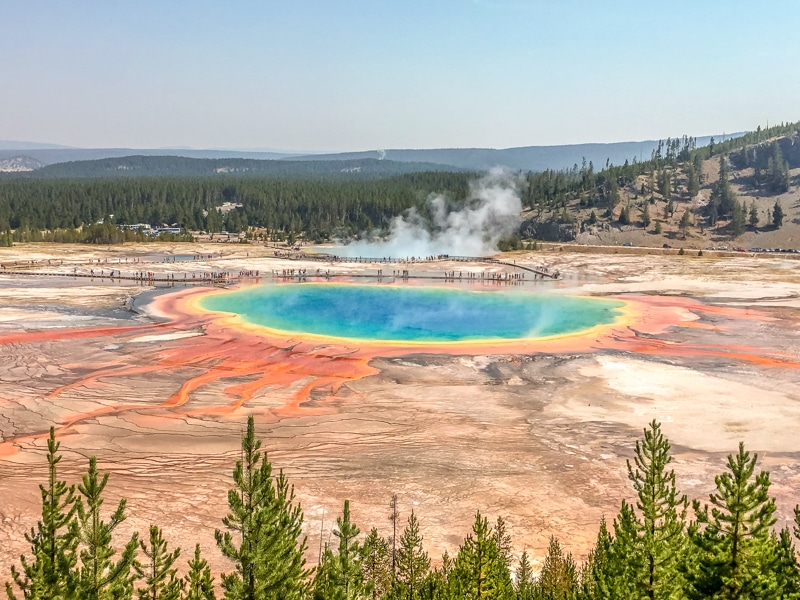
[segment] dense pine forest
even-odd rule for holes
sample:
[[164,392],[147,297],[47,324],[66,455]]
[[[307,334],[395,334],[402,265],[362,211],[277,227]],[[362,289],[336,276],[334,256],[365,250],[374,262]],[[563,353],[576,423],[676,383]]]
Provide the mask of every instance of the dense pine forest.
[[312,156],[305,160],[264,160],[244,158],[193,158],[178,156],[131,155],[131,156],[54,163],[33,171],[16,173],[14,177],[42,179],[47,178],[63,178],[154,177],[158,176],[181,177],[204,177],[234,173],[246,176],[266,176],[312,178],[377,178],[409,173],[443,170],[460,170],[452,166],[423,162],[403,162],[373,158],[345,159],[336,161],[314,160]]
[[[311,240],[327,239],[333,235],[351,235],[385,225],[390,218],[413,206],[425,211],[427,195],[446,189],[457,203],[465,198],[471,176],[463,173],[430,172],[410,174],[380,180],[340,179],[257,178],[229,176],[213,178],[129,178],[78,180],[44,180],[10,179],[0,181],[0,230],[20,230],[15,240],[24,242],[22,232],[80,228],[113,215],[112,222],[119,225],[141,223],[158,224],[173,223],[190,230],[241,232],[253,225],[265,229],[272,235],[304,234]],[[227,202],[242,205],[224,214],[214,209]]]
[[[310,241],[346,238],[385,228],[391,218],[414,206],[424,214],[430,193],[448,195],[455,210],[462,206],[475,173],[427,171],[386,177],[368,177],[340,172],[335,176],[305,177],[228,172],[210,176],[162,177],[128,176],[134,169],[125,176],[78,179],[56,178],[7,177],[0,179],[0,232],[7,232],[0,242],[27,241],[83,241],[93,243],[111,243],[128,240],[122,233],[100,236],[83,234],[84,229],[101,222],[120,226],[138,223],[175,224],[187,230],[213,232],[243,232],[276,240],[300,236]],[[513,174],[522,179],[521,192],[526,214],[520,235],[537,239],[560,238],[562,228],[573,232],[599,223],[639,224],[646,229],[654,226],[656,230],[682,207],[681,229],[685,233],[689,227],[722,227],[734,238],[759,220],[754,208],[737,199],[728,182],[731,168],[754,170],[749,183],[767,193],[780,193],[790,186],[789,168],[800,166],[800,144],[796,144],[800,123],[789,123],[755,131],[733,139],[697,148],[693,138],[685,137],[662,141],[648,160],[596,166],[585,162],[568,170]],[[713,188],[710,202],[698,208],[691,204],[704,182],[703,161],[719,156],[720,181]],[[781,208],[777,219],[770,210],[769,220],[781,226],[784,212]],[[219,211],[220,205],[235,205],[234,210]],[[660,221],[654,213],[658,206],[665,216]],[[69,175],[71,167],[64,166],[63,175]],[[131,157],[143,160],[165,157]]]
[[345,500],[333,534],[336,539],[323,549],[318,566],[307,566],[302,510],[283,471],[275,473],[255,434],[252,415],[242,439],[241,457],[233,469],[233,485],[228,494],[229,511],[215,534],[217,551],[229,560],[230,569],[215,580],[198,544],[185,559],[180,548],[172,548],[157,523],[125,540],[115,539],[115,529],[126,517],[125,499],[109,511],[103,509],[103,494],[110,476],[100,473],[93,457],[77,486],[58,479],[59,445],[51,428],[48,449],[49,478],[41,487],[42,517],[26,536],[31,550],[13,570],[6,586],[9,599],[94,599],[211,600],[220,591],[227,600],[493,599],[512,600],[712,599],[772,600],[800,598],[800,571],[793,541],[800,538],[800,508],[795,508],[795,530],[775,529],[776,502],[770,495],[770,473],[756,470],[758,457],[741,446],[728,457],[726,470],[715,478],[716,489],[705,502],[688,500],[680,491],[671,465],[670,444],[656,421],[646,427],[627,466],[633,501],[623,500],[613,523],[600,522],[596,545],[580,565],[555,536],[537,573],[527,551],[514,559],[513,542],[501,517],[493,521],[479,513],[455,555],[444,554],[434,567],[413,509],[402,524],[396,496],[391,500],[392,526],[403,533],[387,539],[375,528],[362,528],[352,521],[349,502]]

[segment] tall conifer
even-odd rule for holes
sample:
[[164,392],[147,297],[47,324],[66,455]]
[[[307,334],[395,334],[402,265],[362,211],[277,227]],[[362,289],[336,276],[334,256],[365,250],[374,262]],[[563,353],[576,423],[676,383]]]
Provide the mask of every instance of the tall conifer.
[[718,598],[722,600],[733,599],[753,599],[768,600],[780,597],[776,575],[777,552],[769,530],[775,522],[775,500],[769,496],[770,481],[768,472],[762,471],[753,478],[758,456],[746,451],[740,442],[738,454],[728,456],[728,471],[715,478],[717,492],[710,494],[710,507],[695,501],[693,506],[697,521],[689,530],[690,539],[697,550],[697,559],[686,566],[687,594],[690,599]]
[[634,550],[637,554],[636,569],[629,569],[628,573],[632,576],[633,589],[644,598],[652,599],[671,598],[680,589],[679,564],[685,544],[685,521],[688,499],[677,491],[674,471],[667,469],[672,460],[669,441],[662,434],[660,424],[654,421],[644,431],[644,440],[636,442],[634,462],[627,461],[628,476],[637,494],[636,508],[639,515],[633,515],[632,523],[635,529]]
[[174,564],[180,555],[180,547],[171,552],[167,550],[167,542],[163,537],[163,533],[158,526],[150,525],[148,540],[139,540],[141,550],[147,560],[143,562],[137,560],[132,564],[137,576],[145,585],[137,590],[138,600],[179,600],[182,586],[181,580],[176,577],[177,569]]
[[350,516],[349,500],[345,500],[342,516],[337,517],[337,527],[333,532],[339,541],[337,554],[333,552],[331,548],[326,548],[322,562],[314,580],[314,597],[326,600],[354,600],[366,596],[363,584],[362,555],[362,550],[356,539],[360,532],[358,527],[351,521]]
[[454,572],[451,576],[456,586],[459,596],[476,600],[489,599],[497,600],[513,598],[514,594],[509,571],[499,552],[495,538],[486,518],[477,512],[472,532],[464,541],[455,560]]
[[611,553],[613,540],[607,529],[605,518],[602,518],[595,545],[591,550],[581,571],[581,591],[580,596],[581,600],[611,600],[615,597],[612,593],[613,569]]
[[[235,486],[228,494],[229,514],[222,520],[229,532],[215,531],[217,544],[225,557],[235,562],[236,571],[222,575],[222,585],[227,600],[294,600],[302,597],[306,589],[306,575],[304,555],[306,540],[302,535],[302,509],[295,503],[294,490],[288,483],[282,471],[273,482],[271,464],[260,451],[261,441],[256,439],[252,414],[248,419],[247,431],[242,437],[242,458],[237,462],[233,475]],[[235,541],[231,531],[237,533]]]
[[[60,443],[56,442],[54,427],[51,427],[48,441],[48,486],[40,485],[42,504],[42,514],[36,529],[25,534],[25,538],[31,546],[32,561],[24,556],[19,557],[23,571],[18,571],[15,567],[11,568],[12,577],[26,599],[54,600],[65,596],[72,592],[75,584],[72,574],[77,558],[77,547],[78,539],[74,530],[70,525],[76,510],[74,488],[58,478],[58,467],[61,457],[58,453]],[[14,599],[14,594],[10,584],[6,584],[9,598]]]
[[388,542],[379,535],[376,528],[372,528],[363,545],[363,575],[368,597],[374,600],[378,600],[390,591],[392,580],[390,554]]
[[100,475],[97,469],[96,458],[92,456],[89,460],[89,468],[78,487],[82,497],[77,499],[77,514],[75,531],[80,543],[80,567],[77,572],[78,584],[78,597],[87,600],[107,600],[132,597],[134,576],[130,573],[136,556],[139,535],[135,533],[126,544],[116,563],[112,559],[116,552],[112,545],[112,535],[115,530],[126,518],[125,514],[126,500],[121,498],[116,509],[110,516],[108,523],[102,519],[101,510],[104,501],[102,496],[110,474]]
[[420,533],[418,521],[413,509],[400,539],[400,545],[397,551],[396,564],[396,582],[398,597],[408,600],[413,600],[419,597],[423,581],[430,570],[430,560],[428,555],[424,550],[422,544],[423,537]]
[[577,597],[578,587],[577,567],[570,553],[565,555],[557,539],[551,536],[547,554],[537,584],[538,597],[544,600],[569,600]]
[[524,550],[520,558],[518,566],[515,574],[514,589],[516,600],[534,600],[536,591],[535,578],[531,564],[528,555],[527,550]]
[[198,543],[195,548],[194,557],[188,562],[189,570],[187,574],[184,578],[183,593],[182,600],[215,600],[214,585],[214,579],[207,561],[202,558],[200,546]]

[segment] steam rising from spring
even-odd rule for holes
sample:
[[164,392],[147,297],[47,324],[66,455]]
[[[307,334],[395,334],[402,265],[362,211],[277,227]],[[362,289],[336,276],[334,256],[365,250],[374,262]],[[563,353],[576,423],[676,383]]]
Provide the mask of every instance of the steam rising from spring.
[[445,254],[453,256],[481,256],[497,252],[497,241],[516,232],[519,225],[522,205],[519,195],[520,178],[500,169],[495,169],[471,184],[466,204],[461,210],[450,210],[447,197],[440,195],[431,195],[427,200],[431,215],[429,220],[413,208],[392,220],[387,233],[378,239],[356,241],[336,250],[338,254],[348,256],[377,257],[423,257]]

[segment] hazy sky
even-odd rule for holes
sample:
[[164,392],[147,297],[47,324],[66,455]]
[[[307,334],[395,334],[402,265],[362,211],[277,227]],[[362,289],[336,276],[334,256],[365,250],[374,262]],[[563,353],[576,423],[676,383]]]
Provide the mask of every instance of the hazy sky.
[[738,131],[769,122],[800,120],[800,1],[656,0],[410,0],[164,1],[0,0],[0,139],[40,141],[87,147],[127,147],[266,148],[300,150],[348,150],[409,147],[498,147],[634,140]]

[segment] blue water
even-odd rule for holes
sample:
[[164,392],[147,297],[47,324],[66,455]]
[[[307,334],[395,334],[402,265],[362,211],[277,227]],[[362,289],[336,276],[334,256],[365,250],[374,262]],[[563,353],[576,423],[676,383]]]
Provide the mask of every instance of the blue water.
[[287,332],[369,340],[428,342],[499,340],[542,337],[579,331],[600,324],[612,323],[621,313],[622,302],[604,299],[541,295],[516,291],[470,291],[448,288],[310,283],[267,285],[207,296],[201,299],[201,307],[206,310],[239,314],[247,322]]

